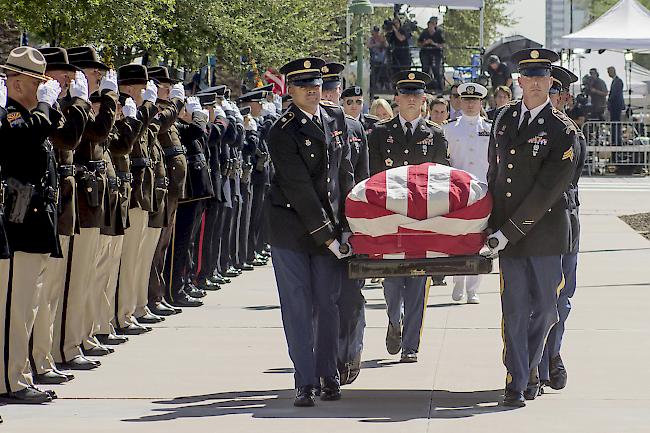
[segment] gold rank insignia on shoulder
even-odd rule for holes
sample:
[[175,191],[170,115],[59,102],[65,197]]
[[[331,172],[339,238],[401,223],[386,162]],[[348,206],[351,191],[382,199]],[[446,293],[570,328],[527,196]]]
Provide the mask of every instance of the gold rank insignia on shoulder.
[[393,165],[393,160],[389,158],[388,157],[385,161],[385,165],[389,167],[392,167]]
[[571,159],[569,160],[573,161],[574,155],[573,147],[572,147],[565,151],[563,155],[562,160]]
[[12,112],[7,115],[7,121],[10,122],[10,123],[19,118],[22,116],[20,112]]
[[414,73],[410,73],[409,75],[408,73],[408,78],[409,80],[413,80],[415,79],[415,75]]
[[304,68],[310,68],[311,66],[311,62],[308,60],[307,59],[304,63]]
[[321,100],[320,103],[321,105],[331,107],[338,107],[337,105],[330,101],[325,100]]
[[288,112],[280,119],[281,123],[281,128],[284,128],[295,116],[293,112]]

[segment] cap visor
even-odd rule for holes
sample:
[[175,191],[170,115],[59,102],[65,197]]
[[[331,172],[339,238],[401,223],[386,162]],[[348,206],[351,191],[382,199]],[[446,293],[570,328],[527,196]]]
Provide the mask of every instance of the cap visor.
[[401,94],[424,94],[424,89],[422,88],[399,88],[398,91]]
[[322,86],[323,90],[332,90],[336,88],[340,83],[340,81],[325,81],[327,82],[323,82]]
[[21,74],[44,81],[48,81],[52,78],[45,75],[41,75],[29,71],[25,71],[8,65],[0,65],[0,68],[2,68]]
[[323,84],[323,82],[321,78],[310,78],[312,79],[307,79],[291,81],[290,84],[294,86],[301,87],[310,87],[319,86]]
[[547,68],[527,68],[520,70],[520,74],[524,76],[533,77],[551,76],[551,70]]

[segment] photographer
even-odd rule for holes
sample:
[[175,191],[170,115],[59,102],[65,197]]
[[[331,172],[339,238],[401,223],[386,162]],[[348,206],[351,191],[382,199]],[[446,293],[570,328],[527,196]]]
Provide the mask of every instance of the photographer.
[[[371,68],[370,79],[370,85],[372,89],[381,88],[387,88],[389,80],[388,74],[386,68],[388,43],[385,36],[381,32],[379,26],[374,26],[372,30],[371,35],[368,41],[368,47],[370,55]],[[391,21],[388,22],[392,25]]]
[[591,115],[589,119],[603,121],[604,119],[604,112],[607,104],[606,101],[609,94],[606,84],[599,76],[598,71],[593,67],[589,72],[589,76],[582,80],[585,87],[585,93],[590,97],[591,103]]
[[420,58],[422,66],[424,72],[433,76],[433,88],[438,91],[442,91],[442,76],[441,71],[443,51],[444,42],[445,42],[442,30],[438,25],[438,17],[431,17],[427,25],[427,28],[422,31],[418,39],[418,45],[420,48]]
[[391,49],[392,53],[393,72],[409,68],[411,64],[411,58],[409,48],[409,41],[411,37],[411,33],[407,29],[402,27],[402,23],[399,17],[395,17],[392,21],[386,20],[384,23],[384,28],[386,32],[386,38]]

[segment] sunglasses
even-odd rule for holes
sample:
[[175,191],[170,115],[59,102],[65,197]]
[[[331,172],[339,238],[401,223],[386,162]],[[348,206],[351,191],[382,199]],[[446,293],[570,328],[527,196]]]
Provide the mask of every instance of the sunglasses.
[[346,100],[346,105],[350,106],[354,104],[357,105],[362,105],[363,103],[363,101],[361,100]]

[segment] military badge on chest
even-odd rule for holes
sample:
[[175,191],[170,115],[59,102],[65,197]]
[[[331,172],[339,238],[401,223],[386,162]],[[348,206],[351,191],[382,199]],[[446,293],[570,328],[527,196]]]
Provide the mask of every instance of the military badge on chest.
[[533,137],[528,140],[528,143],[533,145],[532,148],[532,157],[536,157],[539,152],[540,148],[540,146],[546,146],[548,142],[548,140],[546,137],[547,134],[544,130],[537,135]]
[[417,142],[416,144],[421,146],[422,153],[425,157],[426,156],[428,151],[428,147],[433,145],[434,143],[433,134],[429,134],[426,138],[422,140]]
[[339,130],[336,130],[331,133],[331,137],[335,140],[336,145],[339,147],[342,145],[341,140],[341,136],[343,133],[343,132]]

